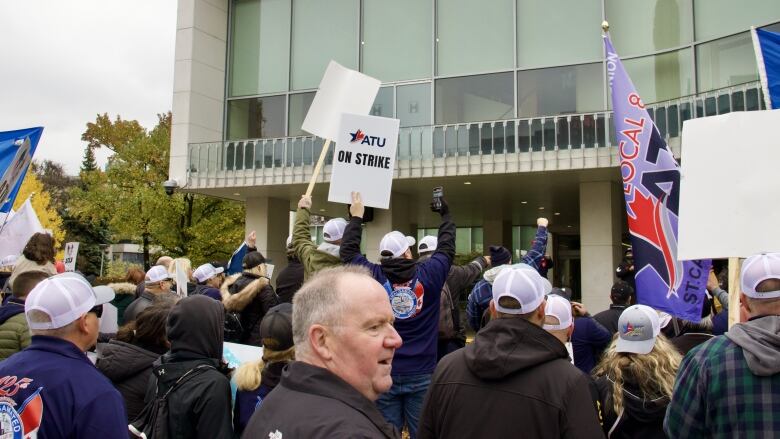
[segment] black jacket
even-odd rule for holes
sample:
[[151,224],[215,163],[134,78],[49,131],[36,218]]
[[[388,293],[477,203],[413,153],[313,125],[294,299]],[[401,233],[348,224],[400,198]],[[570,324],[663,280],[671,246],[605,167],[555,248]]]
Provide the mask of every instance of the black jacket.
[[624,385],[623,398],[623,411],[620,417],[615,414],[611,398],[614,384],[605,376],[601,376],[596,379],[596,385],[599,392],[602,409],[604,415],[603,428],[610,438],[645,439],[655,438],[662,439],[667,437],[663,431],[663,422],[669,400],[665,397],[650,399],[645,397],[636,386],[632,385],[630,380]]
[[593,318],[612,334],[614,335],[618,330],[618,324],[619,318],[622,313],[629,305],[618,305],[612,304],[609,308],[594,315]]
[[144,400],[152,370],[153,362],[159,358],[162,353],[156,353],[135,345],[112,339],[109,343],[100,345],[100,356],[97,360],[96,366],[114,385],[121,394],[124,400],[128,419],[132,421],[140,414],[144,407]]
[[281,437],[288,438],[399,438],[398,433],[392,425],[386,422],[374,404],[351,386],[330,371],[301,362],[292,362],[284,369],[279,385],[266,397],[261,406],[252,416],[242,437],[257,438]]
[[167,327],[171,350],[155,362],[145,401],[148,405],[153,400],[156,391],[163,395],[185,373],[201,364],[213,367],[187,380],[168,396],[169,424],[169,438],[233,438],[231,407],[231,391],[227,371],[221,366],[224,322],[224,311],[221,303],[202,295],[195,295],[183,299],[176,304],[170,314]]
[[279,273],[276,280],[276,292],[279,298],[280,303],[292,303],[293,296],[302,286],[304,279],[304,266],[297,257],[288,258],[288,265],[283,269]]
[[[254,297],[248,305],[240,311],[240,317],[243,333],[240,343],[258,346],[262,346],[262,342],[259,329],[262,319],[268,311],[271,308],[279,303],[278,297],[271,286],[267,285],[260,287],[259,284],[253,284],[260,276],[247,272],[243,272],[234,283],[230,284],[227,289],[230,294],[254,294]],[[257,292],[249,291],[256,286],[261,289]]]
[[513,437],[554,438],[599,438],[603,436],[588,378],[570,363],[566,349],[563,344],[540,327],[520,318],[493,319],[477,334],[474,343],[444,357],[436,369],[422,411],[418,433],[419,438],[471,438],[475,437],[496,438]]
[[154,294],[148,291],[144,291],[139,298],[135,299],[125,310],[123,316],[124,322],[127,323],[134,321],[141,312],[153,304],[158,297],[167,297],[173,299],[178,297],[175,293],[171,292],[170,293]]

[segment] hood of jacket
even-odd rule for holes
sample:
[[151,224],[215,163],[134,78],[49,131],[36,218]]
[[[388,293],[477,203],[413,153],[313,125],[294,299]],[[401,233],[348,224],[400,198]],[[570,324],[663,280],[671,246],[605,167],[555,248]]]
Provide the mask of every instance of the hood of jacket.
[[391,258],[387,259],[383,259],[381,262],[382,271],[391,283],[402,283],[410,280],[415,276],[417,269],[417,261],[413,259],[397,258]]
[[473,343],[467,346],[464,353],[467,366],[472,373],[485,380],[500,380],[516,372],[537,366],[558,359],[569,361],[569,355],[564,345],[541,327],[521,318],[502,318],[491,320],[485,327],[478,332]]
[[492,285],[499,273],[504,269],[511,266],[505,264],[497,267],[492,268],[486,271],[483,275],[484,280]]
[[160,355],[131,344],[116,340],[111,340],[108,344],[101,344],[100,357],[97,361],[96,365],[101,372],[113,382],[120,382],[141,372],[146,369],[151,369],[152,365],[160,356]]
[[340,246],[326,242],[324,242],[318,246],[317,249],[318,250],[333,256],[339,259]]
[[167,324],[167,335],[171,345],[171,353],[194,358],[205,358],[221,360],[223,348],[224,316],[224,310],[221,303],[203,295],[193,295],[185,298],[176,303],[169,316]]
[[111,283],[107,285],[109,287],[113,289],[116,295],[135,295],[136,290],[138,286],[127,282],[121,282],[119,283]]
[[725,335],[736,344],[742,347],[748,367],[757,376],[770,376],[780,373],[780,316],[772,315],[758,318],[747,322],[734,325]]
[[12,317],[19,314],[24,313],[24,301],[11,296],[6,304],[0,307],[0,324],[2,324]]

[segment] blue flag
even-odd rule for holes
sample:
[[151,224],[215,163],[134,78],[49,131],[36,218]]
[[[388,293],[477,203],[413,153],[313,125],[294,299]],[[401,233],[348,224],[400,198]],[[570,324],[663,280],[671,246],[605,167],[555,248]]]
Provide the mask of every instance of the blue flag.
[[766,105],[767,109],[776,109],[780,108],[780,33],[771,32],[766,30],[752,28],[752,33],[754,48],[756,55],[758,69],[764,93]]
[[30,164],[43,130],[42,126],[33,128],[4,132],[0,132],[0,213],[6,213],[10,211],[20,188],[25,175]]
[[638,303],[647,305],[686,320],[699,321],[706,292],[706,284],[712,260],[678,261],[677,255],[680,172],[678,164],[655,126],[634,86],[626,72],[608,36],[604,36],[608,76],[611,89],[616,134],[619,150],[623,188],[626,203],[628,222],[634,258],[636,289]]

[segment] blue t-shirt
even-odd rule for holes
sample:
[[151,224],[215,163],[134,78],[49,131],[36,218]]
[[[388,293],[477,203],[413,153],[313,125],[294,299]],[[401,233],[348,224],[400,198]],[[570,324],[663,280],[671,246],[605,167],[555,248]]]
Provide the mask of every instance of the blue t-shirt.
[[20,439],[37,431],[38,438],[119,438],[128,436],[128,423],[122,397],[109,381],[73,343],[59,338],[37,335],[32,337],[30,346],[0,363],[0,431]]

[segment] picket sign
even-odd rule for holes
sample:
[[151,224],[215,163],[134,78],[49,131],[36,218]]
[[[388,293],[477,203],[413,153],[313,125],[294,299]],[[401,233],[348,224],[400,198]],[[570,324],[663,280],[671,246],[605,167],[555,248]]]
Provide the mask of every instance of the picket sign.
[[70,242],[65,245],[64,257],[64,261],[65,271],[70,272],[75,271],[76,265],[77,256],[79,247],[79,242]]
[[368,115],[381,85],[381,81],[345,67],[331,60],[321,81],[320,85],[302,125],[302,129],[325,140],[320,156],[316,164],[306,191],[306,196],[311,196],[315,184],[325,160],[332,139],[337,139],[340,119],[342,113]]
[[343,113],[341,119],[332,168],[328,201],[348,204],[352,203],[351,192],[359,192],[364,206],[385,209],[389,208],[396,154],[400,120],[382,117]]

